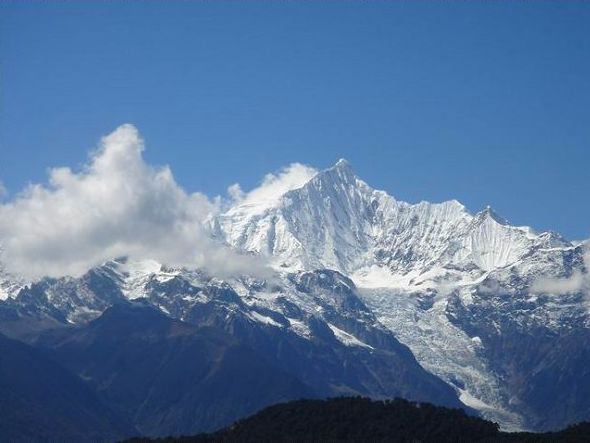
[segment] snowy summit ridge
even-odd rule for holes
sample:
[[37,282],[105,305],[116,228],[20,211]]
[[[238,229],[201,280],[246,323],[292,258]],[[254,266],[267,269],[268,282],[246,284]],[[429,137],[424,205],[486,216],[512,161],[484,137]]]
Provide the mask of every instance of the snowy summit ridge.
[[285,269],[329,268],[371,283],[371,276],[387,277],[390,284],[402,277],[436,271],[431,277],[441,278],[452,274],[452,270],[469,270],[477,279],[486,272],[513,264],[534,248],[565,248],[574,246],[560,237],[547,233],[537,234],[529,227],[513,227],[489,207],[474,215],[470,214],[465,207],[455,200],[435,204],[426,202],[411,204],[397,200],[383,191],[374,190],[355,175],[349,163],[342,158],[333,167],[319,172],[303,185],[284,193],[262,211],[256,206],[237,204],[218,218],[216,234],[236,249],[271,257],[276,266]]

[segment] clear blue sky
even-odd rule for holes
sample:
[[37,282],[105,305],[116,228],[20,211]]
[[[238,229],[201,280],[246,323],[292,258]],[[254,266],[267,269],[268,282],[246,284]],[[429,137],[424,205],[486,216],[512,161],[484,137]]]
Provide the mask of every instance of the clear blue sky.
[[247,190],[265,174],[295,161],[325,168],[343,156],[368,183],[406,201],[458,199],[475,211],[489,204],[512,222],[560,231],[570,238],[590,237],[590,2],[441,2],[304,2],[219,3],[207,2],[33,2],[1,2],[0,7],[0,178],[13,195],[28,182],[45,181],[47,166],[79,166],[100,137],[126,121],[137,125],[147,141],[146,159],[152,164],[169,164],[178,180],[187,190],[219,195],[236,180]]

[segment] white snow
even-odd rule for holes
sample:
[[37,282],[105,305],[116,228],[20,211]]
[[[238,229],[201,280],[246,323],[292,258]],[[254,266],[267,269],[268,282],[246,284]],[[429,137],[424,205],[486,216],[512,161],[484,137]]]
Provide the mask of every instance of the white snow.
[[395,277],[389,269],[385,267],[374,264],[371,266],[357,270],[351,277],[352,279],[358,287],[370,288],[397,287],[408,287],[410,278],[405,277]]
[[278,327],[282,327],[282,325],[274,320],[270,317],[263,315],[256,311],[250,311],[249,313],[249,317],[255,321],[263,324],[270,325]]
[[305,338],[310,338],[312,335],[311,331],[307,325],[303,321],[288,317],[287,318],[290,324],[290,328],[298,335]]
[[338,328],[331,323],[327,323],[329,327],[332,331],[337,339],[346,346],[357,346],[366,348],[370,349],[374,349],[373,347],[363,342],[358,339],[353,335],[343,330]]
[[529,227],[515,227],[508,224],[488,208],[475,215],[470,214],[463,205],[454,200],[436,204],[425,202],[411,204],[398,201],[384,192],[375,190],[356,177],[347,162],[341,161],[331,168],[320,172],[298,187],[290,189],[281,196],[273,194],[272,205],[265,204],[263,211],[250,198],[247,204],[239,203],[217,218],[215,233],[235,248],[267,256],[279,271],[328,268],[341,271],[363,287],[408,287],[424,281],[423,274],[428,273],[431,280],[447,278],[450,273],[473,268],[468,278],[476,279],[492,270],[514,264],[534,248],[567,248],[573,245],[547,233],[537,234]]
[[[27,283],[21,277],[11,274],[6,271],[0,262],[0,301],[7,300],[8,298],[12,298],[16,297],[18,293]],[[0,248],[0,253],[2,252]]]
[[462,389],[458,389],[460,401],[466,405],[474,409],[484,413],[485,416],[499,418],[503,424],[502,429],[507,432],[518,432],[525,431],[519,417],[515,414],[506,411],[500,408],[492,406],[474,397],[468,392]]
[[172,271],[164,271],[161,263],[150,259],[142,260],[119,259],[109,262],[106,264],[118,274],[121,281],[121,290],[125,296],[131,300],[143,297],[145,294],[145,286],[151,277],[155,278],[158,282],[165,282],[173,278],[178,275],[180,271],[176,270]]
[[446,304],[444,299],[434,303],[431,309],[425,310],[420,307],[418,296],[406,291],[394,290],[386,288],[376,289],[363,288],[360,293],[364,301],[375,313],[380,321],[395,333],[397,339],[409,347],[423,367],[464,392],[465,398],[472,399],[470,406],[474,405],[476,401],[488,405],[485,410],[481,410],[486,418],[503,423],[507,414],[504,410],[501,382],[479,354],[480,343],[470,337],[463,331],[451,323],[445,313]]

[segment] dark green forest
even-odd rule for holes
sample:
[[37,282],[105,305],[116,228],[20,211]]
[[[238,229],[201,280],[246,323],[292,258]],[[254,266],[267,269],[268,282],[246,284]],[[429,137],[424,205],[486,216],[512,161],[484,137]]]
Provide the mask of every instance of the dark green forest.
[[496,424],[467,414],[463,410],[440,407],[425,403],[416,403],[401,399],[378,401],[356,397],[322,400],[300,400],[268,407],[252,416],[214,433],[154,440],[140,438],[129,440],[129,443],[142,443],[150,441],[173,443],[254,442],[408,442],[416,443],[495,442],[573,442],[590,442],[590,423],[582,423],[558,432],[540,434],[528,433],[502,433]]

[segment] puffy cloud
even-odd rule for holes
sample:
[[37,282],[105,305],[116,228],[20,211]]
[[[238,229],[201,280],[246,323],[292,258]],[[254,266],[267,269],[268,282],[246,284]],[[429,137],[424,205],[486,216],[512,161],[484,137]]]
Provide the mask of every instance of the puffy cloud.
[[95,265],[119,256],[127,256],[140,259],[149,258],[168,264],[205,267],[220,276],[241,273],[266,273],[264,264],[254,257],[239,255],[210,239],[203,227],[204,220],[217,210],[218,204],[199,193],[187,193],[176,183],[168,167],[154,168],[146,164],[142,157],[144,143],[133,125],[123,125],[102,140],[97,151],[92,154],[87,165],[79,173],[67,168],[56,168],[49,171],[49,185],[32,184],[12,200],[0,206],[0,240],[3,250],[3,260],[8,270],[32,278],[43,276],[79,275]]
[[229,195],[236,201],[247,204],[252,202],[259,203],[270,201],[274,201],[290,190],[296,189],[301,187],[317,174],[317,170],[309,166],[298,163],[294,163],[273,174],[267,174],[263,179],[260,185],[247,193],[243,192],[239,184],[234,184],[228,188]]
[[8,192],[6,188],[2,182],[1,180],[0,182],[0,200],[4,199],[8,194]]
[[531,286],[531,292],[545,293],[559,295],[582,292],[586,294],[590,295],[590,246],[586,245],[583,259],[585,271],[579,270],[575,270],[570,277],[564,278],[538,278]]
[[245,194],[241,187],[238,183],[232,184],[234,185],[229,186],[227,190],[228,194],[233,202],[238,201],[240,201],[244,199]]

